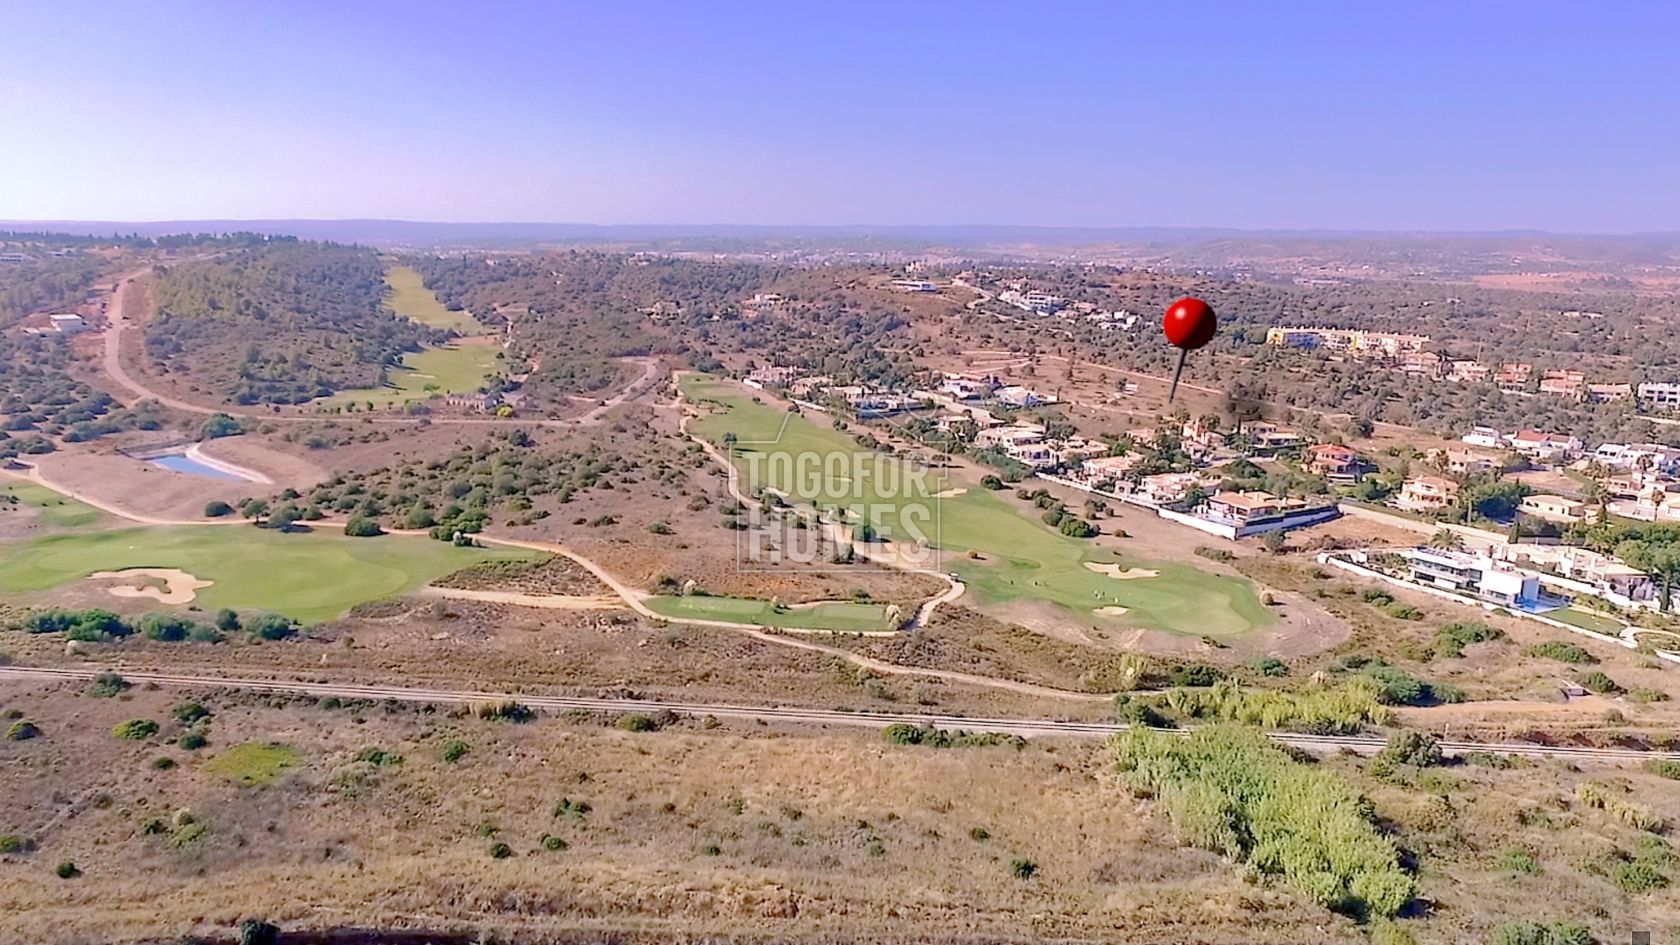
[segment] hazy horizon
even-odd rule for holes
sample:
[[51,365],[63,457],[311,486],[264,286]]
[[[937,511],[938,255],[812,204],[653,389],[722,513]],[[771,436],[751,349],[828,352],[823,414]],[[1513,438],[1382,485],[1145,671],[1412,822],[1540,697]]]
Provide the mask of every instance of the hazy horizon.
[[1680,230],[1680,200],[1667,158],[1680,144],[1670,72],[1680,8],[1620,3],[1595,7],[1420,4],[1399,11],[1304,3],[1271,10],[1227,2],[1191,11],[1074,3],[1029,15],[1007,4],[965,6],[960,17],[870,2],[833,10],[747,4],[700,9],[674,4],[619,8],[499,2],[463,13],[440,3],[231,7],[178,0],[140,8],[75,1],[13,9],[0,43],[10,147],[0,154],[0,215],[24,221],[375,220],[502,225],[574,220],[600,226],[1015,226],[1356,232],[1623,234]]

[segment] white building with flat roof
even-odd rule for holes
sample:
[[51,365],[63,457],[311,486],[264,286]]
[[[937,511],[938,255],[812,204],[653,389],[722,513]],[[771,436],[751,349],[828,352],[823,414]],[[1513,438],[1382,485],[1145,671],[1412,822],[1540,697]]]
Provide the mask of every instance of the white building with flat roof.
[[61,334],[70,335],[78,334],[87,329],[86,323],[81,315],[72,313],[54,314],[49,317],[53,328]]

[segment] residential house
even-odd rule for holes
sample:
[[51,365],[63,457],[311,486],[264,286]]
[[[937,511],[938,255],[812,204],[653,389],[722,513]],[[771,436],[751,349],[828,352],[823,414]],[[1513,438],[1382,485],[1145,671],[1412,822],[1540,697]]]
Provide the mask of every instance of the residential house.
[[800,377],[799,369],[792,367],[783,367],[766,366],[753,369],[742,382],[747,386],[757,389],[772,388],[787,388]]
[[1248,425],[1245,430],[1255,450],[1261,452],[1273,452],[1298,446],[1304,441],[1300,434],[1283,429],[1269,422],[1256,422]]
[[1522,391],[1526,389],[1533,372],[1533,365],[1525,363],[1504,363],[1494,377],[1495,384],[1503,391]]
[[1276,496],[1262,491],[1244,492],[1220,491],[1209,497],[1203,514],[1213,519],[1238,524],[1245,524],[1257,519],[1281,515],[1293,510],[1304,508],[1307,503],[1301,499]]
[[1640,405],[1648,409],[1663,411],[1673,411],[1680,410],[1680,382],[1645,382],[1638,385],[1637,395]]
[[1662,472],[1680,472],[1680,449],[1653,443],[1647,444],[1625,444],[1605,443],[1591,454],[1591,459],[1611,469],[1620,469]]
[[1183,500],[1192,490],[1201,486],[1201,479],[1196,473],[1163,473],[1144,477],[1141,481],[1138,492],[1148,502],[1158,505],[1172,504]]
[[987,375],[946,374],[939,388],[940,392],[947,394],[959,400],[978,400],[989,396],[1001,385],[998,377]]
[[1136,453],[1129,452],[1116,456],[1103,456],[1084,459],[1079,465],[1078,470],[1080,477],[1090,483],[1098,483],[1108,480],[1117,480],[1123,477],[1143,459],[1143,455]]
[[1551,462],[1567,462],[1579,454],[1582,448],[1582,443],[1578,438],[1571,436],[1559,436],[1531,430],[1523,430],[1511,435],[1508,440],[1512,449],[1534,459]]
[[1524,497],[1519,504],[1519,513],[1550,521],[1567,524],[1584,523],[1596,521],[1598,516],[1597,509],[1585,502],[1553,494],[1538,494]]
[[1019,385],[1012,385],[999,388],[995,393],[996,399],[1001,403],[1009,407],[1027,408],[1056,402],[1056,398],[1052,395],[1042,394]]
[[87,330],[87,325],[82,315],[71,313],[49,315],[49,319],[54,330],[65,335],[75,335]]
[[1454,360],[1449,363],[1446,376],[1448,380],[1459,382],[1486,382],[1492,377],[1492,371],[1490,367],[1474,360]]
[[1304,468],[1309,472],[1333,481],[1354,481],[1372,469],[1371,465],[1363,460],[1355,450],[1339,444],[1319,444],[1309,448]]
[[1491,448],[1503,448],[1506,444],[1506,436],[1494,428],[1481,426],[1477,426],[1461,438],[1462,442],[1470,445]]
[[1405,373],[1429,377],[1440,377],[1443,373],[1444,359],[1439,353],[1423,351],[1405,351],[1400,358],[1400,369]]
[[1539,393],[1578,399],[1582,394],[1585,382],[1585,375],[1582,371],[1564,370],[1546,371],[1539,384]]
[[1625,383],[1601,383],[1587,385],[1587,400],[1594,403],[1607,403],[1624,401],[1632,398],[1634,394],[1633,385]]
[[1498,456],[1469,450],[1447,449],[1434,449],[1427,454],[1428,461],[1457,476],[1472,477],[1496,473],[1502,469],[1502,459]]
[[1451,508],[1456,504],[1461,486],[1452,480],[1434,476],[1421,476],[1406,479],[1395,501],[1397,507],[1405,510],[1428,512]]
[[1485,555],[1423,548],[1403,549],[1400,553],[1408,562],[1411,580],[1420,584],[1478,598],[1503,605],[1524,608],[1541,602],[1540,582],[1537,576],[1512,568]]

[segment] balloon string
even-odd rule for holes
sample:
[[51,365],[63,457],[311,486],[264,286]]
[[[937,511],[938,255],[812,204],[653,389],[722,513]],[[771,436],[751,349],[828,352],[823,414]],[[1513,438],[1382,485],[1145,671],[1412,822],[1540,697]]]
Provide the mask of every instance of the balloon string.
[[1172,377],[1167,403],[1170,404],[1173,402],[1182,372],[1184,368],[1187,355],[1187,349],[1180,349],[1180,355]]

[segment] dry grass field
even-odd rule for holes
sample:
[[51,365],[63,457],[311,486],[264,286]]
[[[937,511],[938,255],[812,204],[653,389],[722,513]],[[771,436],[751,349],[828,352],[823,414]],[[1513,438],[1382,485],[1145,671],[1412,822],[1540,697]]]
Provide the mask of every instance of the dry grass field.
[[[420,708],[135,689],[98,699],[77,686],[5,684],[0,707],[40,726],[40,737],[6,744],[0,780],[0,833],[16,836],[23,849],[0,856],[0,942],[102,943],[223,932],[241,918],[263,917],[291,931],[349,926],[446,930],[520,941],[702,941],[872,942],[1079,941],[1310,943],[1366,942],[1368,933],[1278,884],[1246,881],[1241,867],[1180,845],[1157,808],[1123,790],[1101,743],[1058,741],[955,750],[887,745],[871,733],[816,733],[675,719],[638,732],[613,717],[545,717],[524,725]],[[1680,784],[1633,771],[1581,770],[1546,762],[1508,770],[1468,765],[1373,778],[1366,763],[1331,758],[1320,765],[1354,781],[1419,867],[1422,915],[1399,924],[1418,943],[1486,942],[1495,926],[1514,919],[1573,920],[1616,942],[1631,928],[1673,929],[1680,912],[1665,891],[1624,893],[1611,878],[1616,864],[1663,842],[1577,800],[1576,787],[1594,781],[1658,810],[1675,810]],[[160,731],[138,740],[115,738],[111,729],[129,719],[154,719]],[[193,700],[210,711],[208,719],[182,723],[175,708]],[[181,737],[191,730],[206,740],[194,750]],[[61,880],[54,868],[68,861],[78,873]]]

